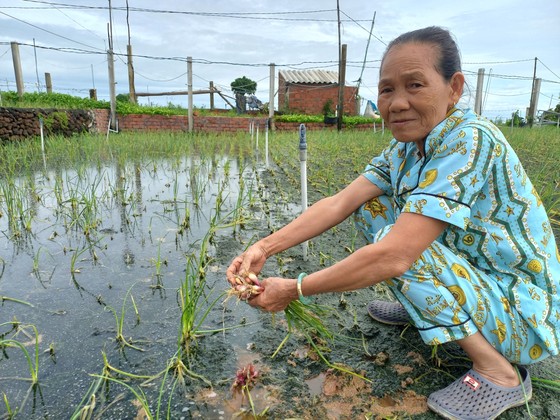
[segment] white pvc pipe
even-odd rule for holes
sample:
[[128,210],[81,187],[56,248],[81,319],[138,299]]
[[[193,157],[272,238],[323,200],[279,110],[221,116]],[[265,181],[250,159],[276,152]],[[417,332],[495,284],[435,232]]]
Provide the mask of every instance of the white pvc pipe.
[[265,134],[265,165],[267,169],[269,166],[268,146],[268,141],[269,127],[269,123],[270,119],[268,119],[266,123]]
[[44,123],[42,118],[40,117],[39,119],[40,127],[41,144],[43,163],[44,165],[45,175],[47,171],[46,158],[45,152],[44,137]]
[[39,118],[40,130],[41,142],[41,146],[42,152],[44,155],[45,150],[44,145],[44,126],[43,119],[41,118]]
[[[300,166],[301,190],[301,201],[302,213],[306,210],[308,206],[307,195],[307,150],[306,133],[306,129],[304,124],[300,124],[299,133]],[[303,260],[307,262],[308,256],[308,240],[302,243]]]

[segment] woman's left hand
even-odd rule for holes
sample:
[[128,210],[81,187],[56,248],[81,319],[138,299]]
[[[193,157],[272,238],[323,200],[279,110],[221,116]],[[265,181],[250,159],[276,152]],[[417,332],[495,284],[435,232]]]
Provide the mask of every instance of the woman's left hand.
[[276,312],[283,311],[288,305],[292,301],[298,298],[296,286],[298,280],[273,277],[272,277],[261,280],[261,284],[264,289],[265,290],[258,295],[251,298],[247,301],[250,306],[270,312]]

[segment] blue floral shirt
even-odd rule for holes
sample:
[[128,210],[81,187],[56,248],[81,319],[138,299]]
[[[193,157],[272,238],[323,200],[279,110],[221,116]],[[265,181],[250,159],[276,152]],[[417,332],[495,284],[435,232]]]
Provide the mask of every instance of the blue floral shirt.
[[448,226],[438,240],[477,268],[493,276],[508,300],[542,338],[552,354],[558,354],[560,338],[560,298],[558,291],[560,280],[560,256],[551,225],[543,204],[514,151],[501,132],[494,124],[471,111],[456,109],[428,134],[424,146],[424,158],[420,154],[415,143],[404,143],[393,139],[387,148],[366,167],[364,175],[373,183],[394,199],[396,216],[403,212],[417,213],[447,222]]

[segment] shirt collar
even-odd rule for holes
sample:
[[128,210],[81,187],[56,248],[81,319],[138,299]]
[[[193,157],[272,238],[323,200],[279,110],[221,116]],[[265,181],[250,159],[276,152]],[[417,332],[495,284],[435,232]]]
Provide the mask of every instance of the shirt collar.
[[425,157],[428,159],[441,144],[449,132],[455,128],[463,120],[467,110],[464,110],[453,107],[447,114],[445,119],[436,126],[428,135],[424,143],[424,149]]

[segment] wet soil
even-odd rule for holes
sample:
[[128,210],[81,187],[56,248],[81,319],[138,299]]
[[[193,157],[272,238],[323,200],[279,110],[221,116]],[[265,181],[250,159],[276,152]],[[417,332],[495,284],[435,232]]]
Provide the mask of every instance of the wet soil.
[[[284,343],[288,332],[284,315],[259,312],[243,303],[230,300],[211,309],[205,328],[242,327],[200,336],[190,351],[190,368],[213,385],[193,376],[185,376],[184,383],[174,386],[171,382],[136,380],[115,373],[114,377],[146,395],[151,413],[174,419],[435,419],[425,402],[429,394],[444,387],[471,367],[469,361],[456,345],[446,344],[434,349],[424,344],[415,328],[388,326],[374,322],[367,314],[366,304],[375,297],[391,299],[383,286],[341,294],[326,294],[313,297],[313,301],[333,310],[322,320],[336,334],[332,341],[315,341],[313,348],[305,337],[293,333]],[[179,321],[176,292],[184,276],[185,263],[184,254],[192,251],[188,237],[162,242],[161,255],[166,262],[161,283],[153,278],[154,263],[158,246],[156,219],[135,216],[134,225],[150,225],[151,234],[119,229],[108,231],[101,243],[109,246],[97,265],[81,260],[82,271],[75,284],[59,269],[49,277],[50,269],[40,283],[29,272],[33,255],[5,257],[6,261],[22,261],[21,266],[7,267],[0,285],[2,294],[33,302],[34,308],[6,303],[0,310],[4,322],[13,317],[38,325],[40,345],[40,386],[30,392],[22,419],[69,418],[102,370],[102,351],[116,369],[140,375],[152,375],[160,371],[177,350],[177,332]],[[230,261],[252,242],[287,223],[299,212],[299,192],[286,181],[282,170],[275,167],[257,173],[254,203],[250,205],[251,218],[240,231],[220,230],[209,251],[212,261],[205,276],[209,290],[220,291],[226,289],[225,271]],[[261,275],[295,277],[300,271],[313,272],[344,258],[354,249],[364,244],[349,220],[309,242],[308,257],[304,259],[301,246],[295,247],[269,259]],[[109,419],[145,419],[147,410],[129,388],[112,383],[97,392],[97,407],[92,418]],[[529,410],[534,419],[560,419],[560,403],[557,392],[538,386],[536,380]],[[107,305],[119,310],[124,301],[128,302],[125,326],[126,339],[145,350],[119,349],[115,342],[115,323]],[[26,363],[19,353],[10,350],[0,356],[0,377],[26,376]],[[237,370],[253,364],[258,372],[249,395],[232,387]],[[26,382],[1,380],[0,393],[7,392],[13,408],[20,403],[29,388]],[[560,366],[559,358],[552,358],[530,368],[533,378],[559,379]],[[136,326],[132,308],[125,295],[132,285],[142,320]],[[500,419],[525,419],[531,417],[526,406],[507,411]],[[323,196],[313,189],[308,192],[310,204]],[[22,341],[31,352],[35,339],[30,337]],[[9,418],[0,400],[0,420]],[[51,357],[48,346],[55,342],[56,353]],[[150,187],[156,192],[168,187],[159,185]],[[150,206],[150,201],[144,195],[144,205]],[[168,221],[169,211],[160,211]],[[159,210],[150,210],[144,214],[156,214]],[[24,285],[10,283],[16,278]],[[40,233],[46,238],[51,232]]]
[[[403,418],[434,419],[439,417],[428,409],[426,399],[429,394],[446,386],[469,369],[471,365],[463,351],[454,343],[442,345],[436,349],[424,344],[416,330],[411,326],[404,327],[383,325],[372,320],[367,313],[366,304],[375,297],[391,299],[384,287],[377,287],[341,294],[327,294],[314,297],[314,302],[334,309],[333,314],[325,321],[336,335],[325,352],[330,363],[346,367],[362,377],[347,374],[326,365],[303,337],[292,337],[274,358],[270,358],[286,335],[285,324],[267,314],[259,314],[260,328],[256,329],[250,344],[251,351],[259,355],[254,361],[263,374],[255,391],[264,397],[257,411],[268,407],[268,418],[320,419],[398,419]],[[281,275],[294,278],[301,271],[312,272],[347,256],[349,243],[362,244],[349,220],[338,227],[327,232],[309,243],[309,259],[303,260],[300,246],[286,251],[275,260],[271,258],[263,270],[264,276]],[[541,387],[534,381],[533,395],[528,408],[524,406],[509,410],[499,417],[505,419],[524,419],[528,418],[551,419],[560,418],[560,402],[557,392]],[[555,357],[528,368],[533,378],[557,380],[560,376],[560,360]],[[229,260],[243,250],[238,243],[221,239],[216,249],[221,260]],[[290,214],[277,220],[278,226],[290,221]],[[247,240],[255,235],[254,231],[248,230],[243,233]],[[266,235],[266,229],[256,235]],[[331,257],[325,262],[324,255]]]

